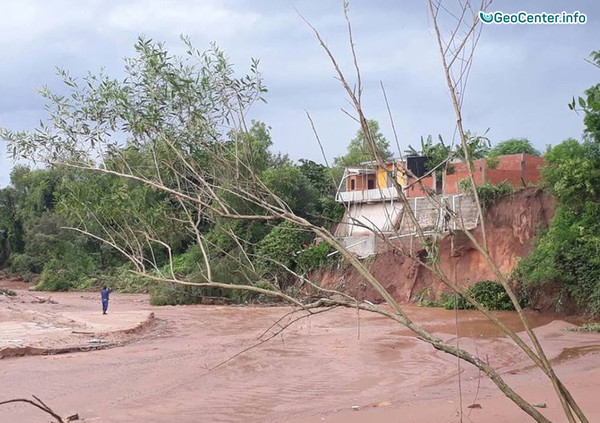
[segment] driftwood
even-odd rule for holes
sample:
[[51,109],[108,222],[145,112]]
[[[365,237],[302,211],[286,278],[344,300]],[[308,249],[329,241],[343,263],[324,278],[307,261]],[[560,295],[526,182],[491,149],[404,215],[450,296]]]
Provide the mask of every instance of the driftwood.
[[50,415],[59,423],[66,423],[80,419],[78,414],[74,414],[66,418],[67,419],[63,418],[54,411],[38,397],[32,394],[33,400],[22,398],[12,399],[4,401],[0,401],[0,406],[12,403],[21,402],[29,404],[41,410]]

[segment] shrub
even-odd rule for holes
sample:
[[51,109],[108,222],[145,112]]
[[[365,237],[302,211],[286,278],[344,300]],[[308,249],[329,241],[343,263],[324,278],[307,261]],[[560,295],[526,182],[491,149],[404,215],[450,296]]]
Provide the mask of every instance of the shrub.
[[80,276],[79,274],[71,269],[66,268],[58,259],[51,259],[44,267],[41,276],[42,281],[36,288],[36,290],[47,291],[67,291],[73,288],[77,282]]
[[534,251],[528,256],[520,261],[514,272],[514,277],[519,281],[524,291],[533,302],[539,294],[543,285],[549,284],[553,287],[558,287],[554,301],[556,311],[562,311],[561,307],[567,299],[567,304],[573,302],[583,311],[592,316],[600,316],[600,246],[600,204],[588,202],[581,205],[583,211],[578,211],[562,206],[558,208],[548,230],[541,234]]
[[495,155],[489,155],[486,159],[486,164],[487,168],[492,169],[496,169],[499,164],[499,157]]
[[307,273],[318,268],[331,265],[337,261],[335,257],[328,257],[328,256],[332,250],[328,244],[324,242],[322,242],[316,245],[312,245],[306,248],[299,253],[297,258],[298,270],[303,273]]
[[111,287],[113,290],[124,293],[145,293],[149,292],[149,287],[157,283],[153,280],[131,272],[131,266],[128,262],[118,267],[109,270],[96,276],[94,287],[102,286],[106,285]]
[[[513,190],[512,186],[505,181],[498,184],[485,183],[482,185],[476,187],[477,193],[478,194],[482,209],[485,211],[493,204],[500,199],[508,196],[512,194]],[[467,178],[459,180],[458,186],[460,190],[473,197],[473,193],[471,187],[471,181]]]
[[460,294],[454,293],[441,293],[441,300],[438,304],[443,308],[447,310],[452,310],[457,309],[461,310],[468,309],[473,309],[474,307],[463,298]]
[[514,307],[510,298],[501,284],[493,281],[480,281],[473,285],[468,290],[469,294],[476,300],[489,310],[514,310]]
[[187,286],[174,283],[158,283],[150,288],[150,304],[158,306],[165,305],[180,305],[201,303],[202,299],[204,296],[201,287]]
[[33,273],[40,273],[42,266],[40,260],[35,257],[31,256],[27,254],[17,254],[10,255],[10,261],[9,272],[16,274]]
[[271,231],[259,244],[257,251],[257,258],[255,262],[258,273],[262,276],[269,279],[284,278],[288,276],[288,272],[281,266],[281,264],[293,270],[296,266],[297,255],[302,252],[304,244],[310,243],[314,236],[296,225],[289,222],[283,222],[276,226]]
[[[474,299],[480,303],[485,308],[489,310],[515,310],[512,302],[501,284],[493,281],[480,281],[468,288],[467,293]],[[441,295],[441,306],[448,310],[455,309],[473,309],[474,307],[465,298],[460,295],[455,293]]]
[[89,288],[93,283],[89,277],[92,273],[94,267],[93,260],[88,256],[83,253],[78,254],[72,254],[62,259],[53,258],[44,265],[41,276],[41,282],[36,288],[37,290],[48,291],[66,291],[76,288],[80,286],[84,289]]
[[[150,302],[154,305],[180,305],[201,303],[207,298],[219,298],[237,303],[242,303],[254,301],[267,301],[262,295],[246,291],[194,286],[171,283],[158,282],[154,284],[149,284]],[[234,285],[253,285],[262,287],[273,286],[267,282],[260,280],[259,276],[248,267],[243,265],[243,258],[227,257],[212,260],[211,273],[213,280]],[[194,262],[194,271],[185,275],[179,275],[184,280],[197,283],[206,282],[205,271]],[[184,260],[179,258],[174,265],[176,272],[181,269],[180,265]]]

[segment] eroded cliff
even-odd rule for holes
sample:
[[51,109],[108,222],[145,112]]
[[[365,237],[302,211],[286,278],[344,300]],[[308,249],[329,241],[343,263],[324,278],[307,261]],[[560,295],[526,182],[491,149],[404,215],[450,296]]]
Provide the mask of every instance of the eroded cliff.
[[[524,257],[534,249],[533,242],[539,232],[547,227],[554,213],[555,199],[538,188],[525,188],[499,201],[490,207],[485,214],[484,221],[490,254],[504,274],[510,274],[520,258]],[[419,293],[429,288],[431,295],[436,296],[449,290],[435,275],[412,259],[396,252],[390,248],[382,247],[380,253],[367,265],[373,274],[396,299],[403,302],[416,300]],[[440,243],[440,265],[448,277],[464,286],[469,286],[479,281],[496,279],[487,262],[464,233],[459,231],[445,237]],[[319,272],[314,278],[321,281],[322,286],[342,288],[361,299],[377,301],[381,298],[352,267],[338,269]],[[481,224],[471,232],[478,241],[482,240]]]

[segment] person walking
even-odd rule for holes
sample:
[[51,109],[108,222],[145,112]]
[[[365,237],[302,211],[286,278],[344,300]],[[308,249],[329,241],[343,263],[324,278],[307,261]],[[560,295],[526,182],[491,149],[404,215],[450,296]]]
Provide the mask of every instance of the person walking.
[[109,294],[113,291],[105,286],[104,286],[101,291],[102,304],[103,314],[107,314],[108,305],[109,301]]

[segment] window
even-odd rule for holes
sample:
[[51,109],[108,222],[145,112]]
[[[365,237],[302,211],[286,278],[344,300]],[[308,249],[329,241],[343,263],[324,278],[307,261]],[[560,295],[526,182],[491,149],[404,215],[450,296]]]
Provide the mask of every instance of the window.
[[370,179],[367,181],[368,187],[369,190],[374,189],[375,189],[375,181],[374,179]]
[[350,189],[351,191],[355,190],[355,181],[356,180],[352,179],[350,181]]

